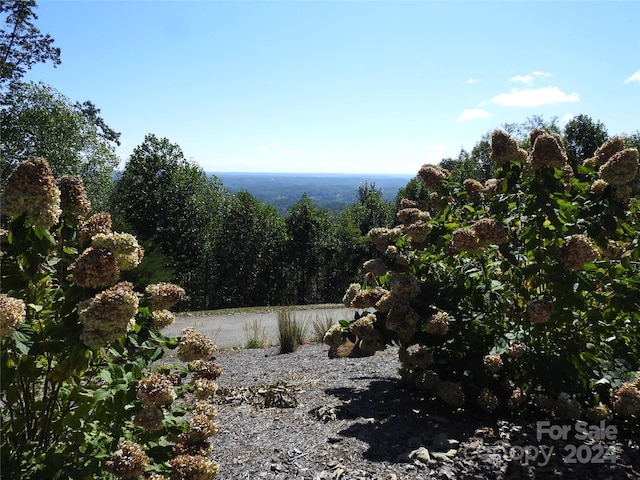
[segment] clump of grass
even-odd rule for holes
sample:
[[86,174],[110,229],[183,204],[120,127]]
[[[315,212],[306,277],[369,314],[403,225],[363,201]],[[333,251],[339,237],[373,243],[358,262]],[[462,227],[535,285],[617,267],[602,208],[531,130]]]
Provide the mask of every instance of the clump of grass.
[[297,350],[298,346],[305,341],[306,333],[306,324],[297,320],[291,311],[281,309],[277,311],[277,317],[280,345],[280,353],[291,353]]
[[245,322],[243,329],[245,333],[246,340],[244,345],[246,349],[261,349],[266,348],[269,344],[269,337],[266,332],[266,329],[262,326],[262,322],[258,320],[255,320],[251,322]]
[[312,332],[309,340],[316,343],[322,343],[325,335],[329,328],[336,323],[331,316],[315,314],[310,323]]

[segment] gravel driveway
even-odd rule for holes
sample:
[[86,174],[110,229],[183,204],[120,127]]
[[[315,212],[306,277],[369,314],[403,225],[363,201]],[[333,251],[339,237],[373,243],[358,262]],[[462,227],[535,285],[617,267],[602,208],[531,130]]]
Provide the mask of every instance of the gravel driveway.
[[[177,314],[175,322],[162,331],[166,336],[179,336],[181,331],[187,327],[193,327],[210,337],[219,348],[230,348],[244,346],[249,336],[246,329],[257,324],[260,332],[264,331],[272,346],[278,344],[277,307],[258,312],[226,313],[215,314],[215,312],[204,314],[193,313]],[[308,334],[313,334],[313,323],[332,320],[332,323],[336,323],[341,319],[352,319],[356,310],[339,305],[316,305],[318,306],[294,308],[291,312],[298,321],[306,323]]]

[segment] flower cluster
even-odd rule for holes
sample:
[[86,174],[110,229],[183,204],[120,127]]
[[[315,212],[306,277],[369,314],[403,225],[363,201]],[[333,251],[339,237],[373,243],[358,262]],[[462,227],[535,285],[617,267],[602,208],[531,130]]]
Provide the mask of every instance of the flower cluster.
[[164,309],[160,310],[156,310],[152,311],[152,319],[154,324],[157,329],[161,329],[166,327],[172,324],[175,320],[175,315],[171,311]]
[[593,157],[584,161],[584,166],[598,168],[603,165],[615,154],[623,150],[624,148],[624,141],[620,136],[616,136],[609,139],[598,148],[596,150]]
[[423,369],[427,369],[433,362],[433,354],[426,347],[422,346],[413,345],[407,348],[400,349],[399,353],[400,361],[404,364]]
[[89,348],[99,348],[106,345],[117,338],[125,334],[133,322],[138,308],[138,297],[133,290],[133,285],[129,282],[121,282],[110,288],[96,295],[90,300],[83,301],[78,307],[79,320],[83,325],[83,331],[79,337]]
[[437,395],[444,403],[453,408],[459,408],[464,405],[465,397],[464,393],[459,383],[456,383],[448,381],[439,381],[437,387]]
[[206,336],[192,327],[188,327],[181,331],[182,335],[178,347],[178,358],[185,362],[190,362],[196,360],[208,358],[215,352],[216,348],[215,344]]
[[452,232],[451,238],[448,246],[451,252],[458,253],[468,251],[466,252],[476,253],[480,251],[479,239],[475,229],[469,228],[458,228]]
[[512,358],[522,358],[526,352],[524,344],[520,342],[516,341],[510,345],[509,346],[506,351],[507,355]]
[[148,285],[146,289],[147,294],[150,295],[151,304],[153,310],[161,310],[170,308],[180,301],[185,295],[185,290],[181,287],[177,285],[164,282],[160,282],[160,283]]
[[57,179],[57,185],[60,191],[60,205],[63,217],[70,225],[77,225],[91,209],[91,204],[86,194],[82,178],[78,175],[67,175]]
[[449,328],[449,315],[445,312],[437,312],[429,317],[426,322],[424,328],[426,332],[435,335],[447,335]]
[[144,250],[138,244],[136,239],[133,235],[126,233],[98,233],[92,237],[92,244],[93,248],[109,250],[114,256],[121,271],[126,271],[131,270],[138,266],[144,255]]
[[222,369],[212,361],[202,360],[196,360],[190,367],[193,371],[193,379],[192,384],[194,388],[194,394],[199,399],[205,399],[215,394],[218,389],[218,386],[215,380],[222,374]]
[[185,455],[179,455],[170,462],[172,467],[171,480],[209,480],[219,474],[219,465],[214,461],[203,456]]
[[104,249],[89,247],[80,255],[76,259],[70,268],[73,273],[73,279],[77,286],[93,289],[108,287],[114,285],[119,279],[120,272],[116,258],[109,249]]
[[483,388],[480,392],[478,399],[478,404],[483,411],[490,414],[499,406],[499,400],[497,396],[488,388]]
[[11,336],[19,327],[24,321],[26,317],[26,308],[25,303],[23,300],[11,297],[3,293],[0,296],[0,339]]
[[149,431],[157,431],[163,429],[163,422],[164,414],[161,408],[151,405],[140,410],[135,416],[133,421],[135,425]]
[[376,322],[376,318],[375,314],[370,313],[354,321],[351,325],[351,330],[357,338],[364,339],[371,339],[375,337],[375,331],[374,326]]
[[567,160],[567,156],[563,146],[562,140],[559,135],[545,132],[541,130],[535,129],[531,135],[531,140],[532,149],[530,159],[530,166],[535,170],[548,166],[552,166],[561,170],[566,164]]
[[584,265],[597,259],[597,252],[588,237],[581,234],[577,234],[565,238],[565,243],[558,249],[558,255],[560,260],[569,271],[576,271],[582,269]]
[[479,200],[484,189],[484,185],[480,182],[474,179],[467,179],[463,181],[463,186],[468,196],[472,200]]
[[340,324],[336,324],[331,326],[323,336],[323,342],[332,348],[336,348],[344,343],[345,338],[344,335],[343,328]]
[[427,188],[435,192],[442,190],[442,182],[448,179],[450,175],[449,171],[437,165],[424,164],[418,171],[418,175],[421,179]]
[[503,365],[502,358],[498,355],[486,355],[483,359],[483,363],[485,367],[489,372],[496,373],[503,369]]
[[477,221],[473,224],[472,229],[474,231],[477,238],[477,243],[479,247],[485,247],[490,245],[504,243],[507,239],[507,232],[505,226],[497,220],[489,218],[484,218]]
[[392,229],[384,227],[375,227],[368,232],[368,236],[378,251],[384,252],[390,244],[394,242],[402,234],[402,230],[399,228],[394,228]]
[[10,216],[25,215],[28,222],[38,227],[46,229],[56,224],[62,212],[60,205],[60,192],[47,161],[41,157],[34,157],[20,163],[7,178],[3,194],[2,202],[4,213]]
[[137,396],[148,406],[160,407],[171,404],[177,398],[171,380],[166,376],[159,373],[153,373],[148,377],[140,381],[137,390]]
[[614,392],[612,405],[614,410],[615,411],[624,416],[640,415],[640,383],[636,377],[635,383],[628,382],[624,384]]
[[553,303],[549,300],[542,298],[538,298],[528,301],[526,307],[526,312],[529,319],[532,323],[544,323],[548,322],[552,315],[554,311]]
[[370,288],[358,291],[351,301],[349,306],[356,308],[367,308],[374,307],[379,300],[388,292],[386,289],[379,287]]
[[416,328],[420,318],[418,314],[408,303],[402,302],[396,302],[390,309],[387,314],[386,321],[386,328],[397,333],[401,338],[406,339],[410,338],[416,331]]
[[502,165],[514,161],[524,163],[527,158],[527,152],[519,147],[516,141],[503,131],[497,130],[492,133],[491,142],[491,160],[498,165]]
[[93,237],[98,234],[107,234],[111,232],[112,222],[110,214],[105,212],[101,212],[93,215],[81,225],[79,233],[79,241],[82,246],[86,246],[90,245]]
[[126,479],[140,476],[145,470],[149,464],[149,458],[139,445],[130,441],[126,440],[119,443],[118,448],[106,462],[106,468],[108,472],[118,477]]
[[634,180],[638,171],[638,150],[634,148],[627,148],[613,155],[599,168],[598,172],[601,179],[611,185],[617,186],[626,184]]

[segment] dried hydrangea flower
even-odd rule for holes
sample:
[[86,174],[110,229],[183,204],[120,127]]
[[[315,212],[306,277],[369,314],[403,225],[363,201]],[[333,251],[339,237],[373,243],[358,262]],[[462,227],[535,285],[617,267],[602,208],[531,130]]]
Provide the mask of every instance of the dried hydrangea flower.
[[105,212],[92,215],[87,221],[85,221],[82,225],[79,232],[79,241],[82,246],[86,246],[90,245],[93,237],[98,234],[107,234],[111,232],[112,222],[110,214]]
[[526,396],[523,391],[519,388],[513,389],[509,398],[508,399],[506,404],[509,409],[515,409],[522,405],[526,402]]
[[154,373],[139,382],[137,390],[137,395],[146,405],[158,407],[171,404],[176,398],[176,394],[173,387],[173,384],[168,377],[159,373]]
[[606,189],[608,185],[608,183],[601,179],[598,179],[593,182],[590,187],[590,192],[596,195],[603,195],[606,191]]
[[361,290],[361,285],[356,283],[351,283],[348,288],[342,300],[343,305],[350,307],[352,302],[355,297]]
[[472,228],[476,235],[478,240],[478,247],[485,247],[489,245],[504,243],[507,239],[507,232],[505,226],[497,220],[489,218],[484,218],[475,222]]
[[137,413],[133,421],[135,425],[149,431],[157,431],[163,429],[163,421],[164,415],[162,409],[155,406],[147,406]]
[[556,403],[556,416],[561,419],[572,420],[580,419],[583,415],[583,411],[581,406],[579,402],[572,398],[566,398],[564,399],[559,399]]
[[351,302],[350,306],[354,308],[369,308],[374,306],[387,292],[387,290],[381,287],[368,288],[370,289],[361,290],[357,293]]
[[154,324],[156,328],[161,329],[166,327],[172,324],[175,320],[175,315],[168,310],[164,309],[160,310],[156,310],[152,311],[152,319]]
[[212,361],[204,360],[197,360],[192,364],[193,368],[193,373],[195,377],[202,378],[207,378],[205,379],[215,380],[221,376],[223,372],[221,367],[216,364]]
[[60,192],[47,161],[41,157],[33,157],[20,163],[7,178],[4,188],[2,201],[3,213],[9,216],[17,216],[25,214],[27,222],[40,228],[47,229],[56,224],[62,212],[60,205]]
[[581,269],[584,265],[597,259],[597,252],[586,235],[578,234],[565,238],[565,243],[558,249],[558,255],[561,262],[571,271],[576,271]]
[[525,345],[518,341],[516,341],[509,346],[506,351],[508,356],[512,358],[520,358],[524,356],[525,352]]
[[102,248],[107,249],[112,252],[116,259],[118,266],[121,271],[128,271],[133,269],[139,265],[144,255],[144,250],[138,243],[136,239],[133,235],[126,233],[98,233],[92,237],[92,246],[95,248]]
[[218,474],[219,470],[219,466],[215,461],[203,456],[179,455],[170,462],[172,469],[171,480],[210,480]]
[[323,343],[333,348],[336,348],[342,344],[345,340],[342,326],[337,324],[331,326],[323,336]]
[[424,242],[433,229],[432,224],[427,222],[423,220],[417,220],[417,221],[408,225],[404,227],[404,230],[409,237],[412,242]]
[[402,233],[401,229],[397,228],[391,229],[384,227],[375,227],[368,232],[368,236],[378,251],[384,252],[389,245],[395,242],[395,241]]
[[131,478],[139,476],[143,473],[149,464],[149,458],[139,445],[131,441],[126,440],[119,443],[118,448],[106,462],[106,471],[121,478]]
[[210,418],[205,415],[199,414],[192,415],[190,425],[187,434],[188,438],[192,441],[203,441],[216,434],[218,427]]
[[506,164],[514,161],[524,163],[527,158],[527,152],[519,147],[516,141],[503,131],[497,130],[492,133],[491,140],[491,149],[490,160],[499,165]]
[[[420,294],[420,284],[417,278],[412,274],[394,274],[390,280],[391,291],[398,297],[408,299],[416,297]],[[382,295],[376,299],[376,304],[382,297]],[[382,291],[383,295],[387,292],[386,291]]]
[[449,328],[449,315],[445,312],[437,312],[429,317],[425,323],[424,330],[428,333],[435,335],[447,335]]
[[374,258],[376,259],[367,260],[363,265],[364,270],[371,273],[375,276],[379,277],[385,275],[387,271],[387,267],[385,261],[381,258]]
[[83,301],[78,307],[79,320],[83,325],[83,331],[80,336],[83,343],[91,348],[99,348],[124,335],[131,327],[138,309],[138,297],[133,289],[133,285],[129,282],[121,282],[98,294],[91,299]]
[[181,337],[178,348],[178,358],[185,362],[190,362],[196,360],[208,358],[215,352],[216,348],[215,344],[206,336],[192,327],[188,327],[181,331]]
[[449,178],[450,174],[448,170],[436,165],[425,164],[418,170],[418,175],[422,180],[426,187],[430,190],[437,192],[441,190],[443,181]]
[[57,185],[60,191],[60,205],[62,212],[63,218],[68,221],[71,225],[77,225],[80,220],[90,211],[91,205],[85,190],[82,178],[78,175],[67,175],[57,179]]
[[70,267],[73,272],[73,279],[77,286],[93,289],[108,287],[114,285],[119,279],[120,273],[115,256],[108,249],[97,249],[89,246],[82,254],[77,257],[75,261]]
[[560,169],[564,167],[567,161],[567,156],[559,136],[543,132],[536,137],[533,146],[530,159],[530,166],[535,170],[550,166]]
[[585,160],[585,166],[590,165],[597,168],[603,165],[615,154],[623,150],[624,148],[624,141],[619,135],[611,138],[604,143],[594,152],[594,156],[590,159]]
[[632,383],[624,383],[622,386],[613,392],[613,400],[612,404],[613,410],[623,416],[631,416],[640,414],[640,390]]
[[192,382],[194,389],[194,394],[196,398],[203,400],[215,394],[219,388],[217,383],[213,380],[205,378],[195,378]]
[[213,420],[217,417],[218,411],[216,406],[206,401],[201,400],[196,403],[196,405],[194,408],[194,412],[198,414],[204,415]]
[[553,303],[549,300],[541,298],[529,300],[526,305],[526,312],[530,321],[533,323],[544,323],[548,322],[552,315],[554,311]]
[[3,293],[0,296],[0,339],[1,339],[11,336],[20,326],[26,318],[26,306],[24,301],[7,295]]
[[483,411],[490,414],[499,406],[499,400],[497,396],[488,388],[483,388],[480,392],[478,399],[478,404]]
[[598,172],[601,179],[612,185],[622,185],[633,181],[637,174],[638,170],[638,150],[634,148],[627,148],[611,156],[609,160],[600,167]]
[[205,457],[209,457],[212,452],[212,446],[208,439],[197,441],[188,437],[189,436],[185,433],[178,435],[178,440],[173,449],[174,455],[178,456],[183,455],[187,455]]
[[489,372],[496,373],[501,370],[502,370],[503,366],[502,358],[498,355],[485,355],[483,359],[483,363],[485,367]]
[[350,326],[351,330],[358,338],[363,339],[371,339],[375,337],[375,330],[374,326],[377,319],[375,314],[370,313],[354,321]]
[[440,398],[444,403],[453,408],[458,408],[464,406],[465,397],[463,391],[461,387],[458,383],[447,381],[439,381],[437,388],[437,393]]
[[448,246],[451,251],[455,253],[465,252],[465,251],[473,253],[480,251],[479,239],[475,230],[470,228],[458,228],[452,232],[452,235]]
[[493,178],[486,180],[484,187],[483,192],[489,196],[496,195],[494,194],[504,193],[504,188],[502,183],[504,179],[498,179]]
[[417,325],[420,319],[418,314],[406,303],[398,302],[391,307],[387,314],[385,325],[388,330],[394,331],[402,337],[405,338],[410,338],[416,331]]
[[484,189],[484,187],[482,183],[474,179],[468,179],[463,180],[463,186],[467,194],[470,199],[475,200],[479,199]]
[[621,185],[613,186],[611,190],[611,199],[616,202],[623,203],[628,202],[631,198],[633,190],[630,184]]
[[431,220],[430,214],[426,211],[422,210],[418,208],[413,207],[411,208],[404,208],[399,210],[396,215],[400,222],[407,226],[418,221],[423,221],[427,222]]
[[405,349],[400,350],[400,358],[403,363],[407,363],[412,366],[424,369],[428,368],[433,362],[433,355],[426,346],[413,345]]
[[586,414],[587,417],[591,422],[598,423],[603,420],[607,421],[612,419],[613,415],[611,411],[607,405],[601,403],[593,407],[587,409]]
[[146,291],[150,296],[152,309],[157,310],[167,309],[170,308],[180,301],[186,294],[185,290],[179,286],[174,284],[163,282],[160,283],[148,285]]

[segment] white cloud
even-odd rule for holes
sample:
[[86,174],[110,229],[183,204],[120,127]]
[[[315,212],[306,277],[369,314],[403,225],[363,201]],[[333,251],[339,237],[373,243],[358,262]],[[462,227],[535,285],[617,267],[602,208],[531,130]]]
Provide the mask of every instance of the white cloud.
[[510,78],[509,81],[514,82],[519,82],[523,83],[527,85],[531,85],[535,79],[535,78],[540,77],[547,77],[553,75],[550,73],[535,71],[531,73],[523,76],[519,75]]
[[498,105],[512,107],[536,107],[549,104],[572,102],[578,102],[580,98],[578,93],[574,93],[568,94],[562,91],[557,87],[546,87],[537,89],[513,89],[508,93],[499,94],[491,99],[490,102]]
[[624,84],[627,84],[633,82],[640,82],[640,70],[638,70],[624,81]]
[[457,120],[459,122],[465,122],[471,120],[490,117],[490,113],[482,109],[467,109],[462,112],[459,116]]
[[477,79],[475,79],[471,77],[472,78],[470,78],[465,82],[468,84],[474,84],[479,82],[479,80]]

